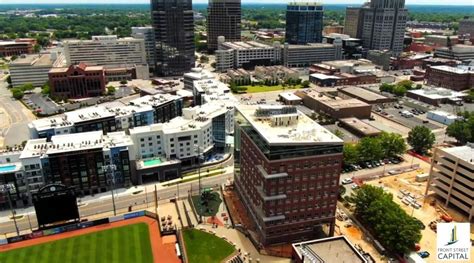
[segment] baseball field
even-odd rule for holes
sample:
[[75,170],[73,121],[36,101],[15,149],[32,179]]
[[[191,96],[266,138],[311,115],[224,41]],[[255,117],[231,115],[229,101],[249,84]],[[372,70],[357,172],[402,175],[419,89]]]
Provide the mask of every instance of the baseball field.
[[139,263],[145,263],[164,262],[169,263],[180,262],[174,251],[174,242],[168,242],[160,237],[156,221],[143,217],[135,219],[112,223],[105,225],[83,229],[66,233],[24,241],[8,245],[0,246],[0,263],[33,263],[67,263],[72,262],[83,263],[126,263],[130,262]]

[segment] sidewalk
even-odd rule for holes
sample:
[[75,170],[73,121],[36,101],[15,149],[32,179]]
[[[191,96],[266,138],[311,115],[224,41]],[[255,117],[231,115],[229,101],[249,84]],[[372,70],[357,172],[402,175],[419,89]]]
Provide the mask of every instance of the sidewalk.
[[[133,193],[138,192],[145,193],[143,192],[151,193],[155,191],[155,184],[159,192],[162,189],[167,189],[171,187],[165,185],[182,180],[183,179],[175,179],[169,181],[158,183],[154,183],[126,188],[115,189],[115,197],[117,198],[121,197],[132,196]],[[112,199],[111,191],[107,191],[93,196],[86,196],[81,198],[77,198],[81,204],[86,204],[100,202]],[[30,207],[15,209],[17,215],[34,215],[35,211],[33,206]],[[0,212],[0,223],[3,223],[11,221],[8,217],[12,215],[10,210],[5,210]],[[233,166],[223,167],[223,174],[232,173],[233,171]],[[200,175],[196,174],[185,178],[186,180],[193,179],[197,180]],[[201,177],[203,178],[208,174],[207,171],[201,171]],[[215,171],[210,171],[211,173]]]

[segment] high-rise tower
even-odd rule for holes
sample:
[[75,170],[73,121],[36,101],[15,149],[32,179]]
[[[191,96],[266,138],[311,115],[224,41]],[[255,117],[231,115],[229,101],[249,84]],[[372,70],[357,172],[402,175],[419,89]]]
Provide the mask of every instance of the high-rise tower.
[[166,76],[181,75],[193,68],[195,64],[194,53],[195,48],[194,43],[194,23],[192,5],[192,0],[151,0],[151,9],[152,23],[155,33],[155,39],[157,51],[156,54],[157,59],[156,72],[159,75]]
[[323,18],[323,7],[319,3],[313,2],[292,2],[287,5],[286,18],[286,41],[290,44],[295,44],[318,43],[322,42]]
[[217,49],[217,38],[220,36],[224,36],[227,41],[240,41],[241,37],[241,0],[209,0],[208,9],[207,25],[208,41],[208,48],[211,52]]
[[348,8],[346,11],[346,26],[355,24],[357,20],[357,29],[350,27],[344,30],[351,35],[363,40],[363,46],[369,49],[376,50],[389,50],[395,55],[399,55],[403,50],[404,33],[408,16],[408,11],[405,7],[405,0],[372,0],[360,8]]

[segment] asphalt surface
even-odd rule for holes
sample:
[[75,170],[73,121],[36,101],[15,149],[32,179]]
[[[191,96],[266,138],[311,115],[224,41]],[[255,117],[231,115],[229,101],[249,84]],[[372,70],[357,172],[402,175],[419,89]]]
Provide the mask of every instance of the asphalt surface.
[[35,107],[36,108],[40,107],[39,108],[43,114],[50,115],[57,114],[60,108],[54,102],[49,99],[45,97],[43,97],[41,93],[37,93],[29,95],[25,95],[23,100],[27,103],[29,102],[27,101],[31,101],[31,106]]
[[2,114],[6,114],[8,116],[2,116],[2,119],[6,119],[7,123],[0,123],[0,137],[4,137],[4,144],[9,146],[18,145],[22,142],[29,139],[28,123],[37,118],[20,102],[16,100],[11,97],[11,93],[7,88],[7,83],[3,81],[0,81],[0,106]]
[[[142,205],[147,203],[151,208],[154,204],[154,192],[142,192],[138,194],[124,196],[116,195],[115,199],[116,210],[126,209],[130,206]],[[109,198],[103,198],[99,201],[86,203],[79,208],[80,216],[81,218],[99,214],[113,211],[113,205],[111,197]],[[177,197],[177,196],[184,197],[193,189],[198,189],[198,180],[195,181],[179,184],[179,195],[178,192],[178,185],[157,190],[157,195],[159,200],[165,200]],[[208,187],[215,187],[226,182],[227,180],[233,174],[223,174],[205,178],[200,181],[203,188]],[[20,231],[30,229],[30,224],[33,229],[37,228],[37,222],[34,214],[30,214],[29,216],[25,216],[21,220],[17,220],[17,224]],[[0,234],[16,232],[15,231],[14,221],[0,223]]]

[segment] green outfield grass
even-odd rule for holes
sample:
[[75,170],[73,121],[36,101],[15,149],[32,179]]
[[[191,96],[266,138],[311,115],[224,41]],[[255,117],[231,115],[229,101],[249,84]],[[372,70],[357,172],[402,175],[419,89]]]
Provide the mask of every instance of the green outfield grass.
[[220,262],[232,254],[236,250],[233,246],[226,241],[216,236],[199,230],[193,229],[185,229],[183,233],[184,240],[189,263],[216,263]]
[[96,232],[41,244],[0,253],[0,262],[3,263],[44,263],[70,263],[68,262],[89,263],[126,263],[130,262],[145,263],[153,263],[153,258],[148,227],[144,222]]

